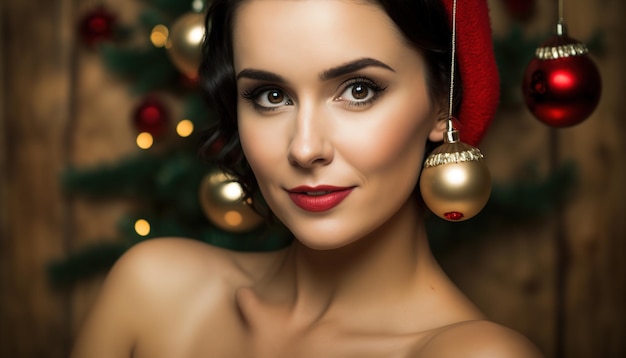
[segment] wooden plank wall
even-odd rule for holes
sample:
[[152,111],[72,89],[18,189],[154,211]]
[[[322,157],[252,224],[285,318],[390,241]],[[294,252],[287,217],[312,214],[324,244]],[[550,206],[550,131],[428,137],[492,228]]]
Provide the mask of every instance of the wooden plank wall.
[[43,274],[43,266],[49,259],[66,251],[64,219],[66,207],[59,191],[56,175],[66,162],[65,125],[69,117],[71,99],[68,93],[70,83],[71,43],[67,37],[72,13],[64,1],[39,1],[31,2],[3,1],[1,11],[3,32],[2,45],[2,92],[3,166],[2,170],[3,194],[2,240],[0,245],[2,278],[0,289],[2,293],[0,320],[0,356],[5,357],[60,357],[68,348],[70,337],[66,335],[67,329],[68,293],[51,291]]
[[[117,220],[127,205],[114,202],[96,202],[66,197],[60,192],[59,175],[69,165],[86,166],[118,159],[135,149],[129,116],[135,98],[129,95],[128,84],[106,73],[98,53],[81,45],[77,35],[77,22],[85,12],[93,9],[99,2],[66,0],[24,2],[12,0],[0,3],[3,34],[2,53],[2,92],[0,96],[3,106],[0,119],[2,135],[0,179],[2,183],[0,262],[0,357],[67,357],[74,336],[100,284],[99,280],[88,282],[72,291],[53,290],[48,283],[45,273],[45,265],[92,240],[115,236]],[[104,3],[124,23],[134,23],[138,2],[114,0]]]
[[567,14],[571,30],[578,29],[580,37],[589,36],[597,29],[602,30],[605,37],[606,52],[604,56],[598,56],[597,61],[604,83],[603,96],[598,109],[588,125],[562,132],[561,151],[563,160],[577,160],[581,165],[581,183],[574,199],[567,208],[564,220],[569,262],[567,267],[565,309],[566,314],[564,335],[567,346],[572,346],[566,353],[578,356],[618,357],[626,355],[624,338],[626,333],[626,273],[626,162],[623,157],[626,152],[626,123],[623,118],[624,94],[626,87],[626,46],[624,39],[626,32],[623,16],[626,11],[626,2],[617,0],[609,1],[583,1],[571,4]]
[[[134,151],[128,114],[137,99],[129,95],[127,83],[106,73],[97,54],[77,44],[75,24],[82,14],[98,3],[73,0],[29,1],[7,0],[0,3],[0,179],[0,357],[66,357],[73,338],[99,287],[100,279],[86,282],[70,292],[50,289],[43,269],[49,261],[100,237],[114,237],[116,220],[127,208],[126,202],[97,202],[63,196],[59,189],[58,174],[69,164],[82,165],[114,161]],[[517,229],[450,252],[439,259],[452,278],[494,319],[524,332],[552,357],[621,357],[626,354],[625,337],[626,268],[624,262],[626,234],[625,205],[626,164],[624,160],[626,131],[621,105],[626,82],[623,14],[626,10],[623,0],[567,0],[566,19],[572,36],[586,41],[597,30],[605,36],[605,54],[594,55],[605,84],[600,106],[591,118],[579,126],[557,132],[559,162],[575,161],[580,168],[580,183],[559,217],[536,226]],[[524,174],[522,165],[534,158],[544,172],[548,173],[551,131],[531,117],[522,107],[501,111],[483,147],[496,180],[511,179]],[[528,34],[545,34],[554,24],[556,2],[536,1],[538,11]],[[565,297],[560,307],[556,306],[557,237],[564,238],[567,264],[563,280]],[[138,2],[107,0],[103,3],[118,14],[120,22],[135,23]],[[504,33],[508,28],[500,0],[491,0],[495,32]],[[562,322],[555,320],[560,309],[564,315]]]

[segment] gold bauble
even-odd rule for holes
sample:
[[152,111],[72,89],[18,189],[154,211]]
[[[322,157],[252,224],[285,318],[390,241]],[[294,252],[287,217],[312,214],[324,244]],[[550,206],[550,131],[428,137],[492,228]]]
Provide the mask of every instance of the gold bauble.
[[478,214],[488,201],[491,190],[491,177],[482,155],[478,149],[461,142],[446,143],[435,149],[425,162],[420,181],[420,190],[424,201],[434,214],[446,220],[453,221],[464,221]]
[[224,230],[234,232],[243,232],[252,230],[259,226],[264,220],[261,216],[257,214],[247,202],[243,200],[243,191],[240,185],[233,178],[218,170],[214,170],[207,174],[201,182],[199,189],[199,196],[202,209],[205,214],[213,224]]
[[205,32],[204,17],[203,13],[191,12],[181,16],[175,21],[171,27],[167,47],[169,56],[173,63],[182,73],[191,78],[197,77],[201,59],[201,47]]

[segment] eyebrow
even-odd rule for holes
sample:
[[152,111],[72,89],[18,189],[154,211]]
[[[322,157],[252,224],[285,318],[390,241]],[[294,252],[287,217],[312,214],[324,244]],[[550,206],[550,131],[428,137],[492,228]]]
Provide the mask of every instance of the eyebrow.
[[[322,72],[319,76],[323,81],[335,78],[358,71],[359,70],[368,67],[377,67],[389,70],[395,73],[394,69],[382,62],[371,58],[361,58],[329,69]],[[247,78],[257,80],[280,83],[285,83],[286,81],[280,76],[274,73],[262,70],[254,69],[244,69],[236,75],[236,79]]]
[[286,81],[280,76],[271,72],[255,69],[244,69],[236,75],[236,79],[238,80],[242,78],[247,78],[255,80],[267,81],[270,82],[285,83]]
[[389,66],[382,62],[371,58],[361,58],[332,68],[325,71],[320,74],[320,80],[327,80],[339,77],[347,74],[352,73],[364,68],[369,67],[378,67],[386,69],[390,71],[395,72],[395,70]]

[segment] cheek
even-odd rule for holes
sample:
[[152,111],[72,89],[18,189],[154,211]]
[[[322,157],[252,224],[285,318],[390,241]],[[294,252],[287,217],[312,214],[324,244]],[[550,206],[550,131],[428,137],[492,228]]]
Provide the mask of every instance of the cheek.
[[271,126],[255,125],[255,121],[243,119],[239,121],[239,133],[241,145],[245,156],[261,187],[264,181],[271,173],[275,173],[275,170],[280,160],[280,155],[282,146],[281,141],[281,137],[276,130],[276,128]]
[[256,172],[262,170],[262,166],[264,162],[264,157],[266,157],[265,149],[266,147],[264,144],[265,140],[257,134],[256,135],[252,135],[253,132],[248,130],[248,128],[244,126],[239,126],[239,132],[241,145],[245,156],[254,173],[256,174]]
[[352,137],[356,142],[351,146],[345,146],[344,150],[349,151],[350,160],[355,166],[365,171],[393,172],[397,174],[401,172],[412,172],[418,176],[421,166],[424,153],[425,144],[433,122],[431,108],[428,104],[419,105],[409,101],[400,101],[387,106],[378,113],[372,115],[381,116],[384,120],[377,120],[365,125],[351,129]]

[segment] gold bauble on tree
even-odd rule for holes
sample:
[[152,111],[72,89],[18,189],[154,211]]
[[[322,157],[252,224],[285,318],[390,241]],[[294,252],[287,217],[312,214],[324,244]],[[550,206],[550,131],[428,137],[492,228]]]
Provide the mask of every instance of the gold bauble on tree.
[[169,31],[169,35],[167,47],[169,56],[173,63],[182,73],[191,78],[197,78],[201,59],[201,45],[205,34],[204,14],[197,12],[191,12],[183,15],[174,22]]
[[458,132],[455,130],[447,133],[443,144],[434,150],[425,161],[420,180],[420,190],[424,201],[433,213],[442,218],[449,221],[464,221],[474,216],[480,212],[487,202],[491,191],[491,177],[482,155],[478,149],[458,140]]
[[202,179],[199,189],[199,196],[202,209],[205,214],[213,224],[224,230],[232,232],[244,232],[252,230],[258,227],[264,220],[261,216],[256,213],[248,203],[243,199],[244,195],[242,188],[232,177],[218,170],[212,170]]

